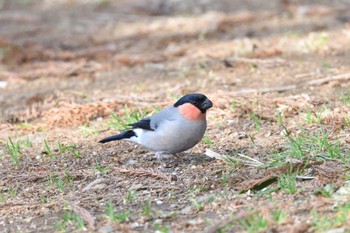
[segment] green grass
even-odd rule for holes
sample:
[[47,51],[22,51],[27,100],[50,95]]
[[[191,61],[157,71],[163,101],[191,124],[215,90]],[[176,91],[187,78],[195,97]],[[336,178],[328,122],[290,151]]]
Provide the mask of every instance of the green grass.
[[105,209],[105,213],[112,222],[117,222],[118,224],[121,223],[126,222],[129,220],[129,216],[130,212],[128,211],[114,210],[114,208],[113,204],[111,200],[109,200]]
[[85,124],[80,127],[80,128],[82,132],[82,134],[84,137],[91,136],[97,136],[99,132],[99,131],[96,127],[92,127],[87,124]]
[[326,187],[320,188],[314,191],[314,194],[317,195],[321,195],[328,198],[331,198],[335,190],[334,185],[333,183],[330,183],[325,186]]
[[56,144],[56,147],[50,146],[50,145],[45,138],[44,141],[44,146],[43,144],[44,150],[43,148],[44,153],[48,155],[52,158],[56,158],[56,156],[63,154],[67,152],[70,152],[73,156],[77,158],[81,156],[81,154],[78,150],[78,147],[75,145],[65,145],[58,141]]
[[102,176],[108,172],[110,168],[110,165],[106,166],[107,167],[102,167],[98,162],[96,159],[96,168],[100,175]]
[[125,110],[125,114],[122,118],[122,116],[115,115],[117,114],[112,113],[108,122],[108,124],[109,128],[119,130],[124,130],[130,128],[129,124],[135,123],[144,118],[150,113],[148,110],[143,110],[139,109],[137,110],[133,109],[129,109],[126,105],[124,108]]
[[260,232],[266,229],[268,225],[268,224],[267,220],[264,219],[260,213],[256,213],[238,222],[244,228],[244,230],[250,233]]
[[315,113],[310,109],[309,108],[306,110],[305,117],[304,117],[307,123],[311,125],[312,124],[321,124],[322,120],[322,116],[325,111],[327,111],[327,109],[324,105],[323,107],[319,108]]
[[60,231],[68,232],[72,232],[72,227],[73,229],[77,228],[80,229],[84,229],[85,227],[84,221],[81,217],[71,210],[64,210],[62,215],[58,221],[55,225],[56,229]]
[[31,142],[27,136],[26,139],[22,139],[14,140],[10,137],[9,137],[5,144],[5,148],[2,150],[2,154],[3,158],[7,153],[10,156],[14,165],[18,165],[20,162],[22,158],[20,157],[22,156],[24,152],[23,151],[24,149],[29,148],[33,145]]
[[[236,152],[232,155],[227,155],[229,154],[222,155],[224,162],[235,169],[240,166],[248,165],[257,167],[264,166],[265,164],[251,157],[247,156],[242,153],[246,152],[243,150],[239,152]],[[230,172],[234,172],[234,170],[233,170]],[[222,181],[224,181],[223,179]]]
[[349,151],[344,148],[341,148],[340,142],[336,140],[330,140],[328,134],[323,128],[320,128],[311,132],[304,129],[300,130],[302,132],[295,136],[292,135],[285,130],[286,134],[287,142],[285,148],[285,150],[281,152],[277,152],[271,156],[272,160],[268,165],[274,166],[278,166],[285,163],[287,158],[293,158],[298,159],[302,161],[319,160],[335,160],[347,164],[349,163]]
[[288,215],[288,213],[280,209],[276,209],[271,211],[272,215],[274,221],[279,224],[283,223],[286,218]]
[[71,152],[73,156],[77,158],[81,156],[81,154],[78,150],[78,149],[76,145],[66,145],[62,144],[59,142],[57,142],[57,148],[59,152],[60,153]]
[[260,117],[256,115],[253,113],[248,113],[249,116],[254,123],[254,127],[256,131],[259,131],[261,128],[261,121]]
[[191,200],[191,202],[197,211],[199,211],[203,209],[204,205],[194,198],[189,199]]
[[339,97],[340,99],[345,105],[350,106],[350,92],[348,92],[343,94]]
[[153,224],[153,228],[155,232],[168,233],[170,233],[171,232],[169,228],[166,226],[164,226],[160,224],[155,223],[157,224]]
[[149,201],[147,201],[143,203],[142,208],[142,215],[146,217],[148,217],[152,216],[151,202]]
[[129,192],[123,197],[123,203],[126,204],[132,202],[137,199],[138,195],[138,193],[136,191],[132,190],[131,191],[127,191]]
[[6,145],[7,151],[11,157],[14,164],[17,165],[18,165],[20,161],[21,149],[20,145],[20,141],[15,142],[9,137],[7,142]]
[[54,187],[60,191],[60,192],[65,193],[66,191],[67,186],[73,183],[74,179],[71,176],[67,175],[61,177],[61,176],[54,175],[50,175],[49,178],[48,183],[50,188]]
[[346,127],[350,127],[350,117],[344,117],[342,120],[343,126]]
[[223,172],[220,179],[220,183],[225,187],[229,186],[228,185],[228,179],[227,174]]
[[233,112],[235,112],[237,107],[237,103],[236,100],[232,100],[230,107],[230,110]]
[[238,158],[238,156],[236,155],[224,155],[223,158],[224,158],[224,162],[230,166],[235,167],[237,167],[241,162]]
[[[350,202],[347,203],[343,204],[342,204],[336,207],[332,213],[331,214],[323,215],[316,211],[311,212],[314,231],[317,232],[324,232],[328,230],[347,225],[350,213]],[[345,229],[349,230],[349,227]],[[347,232],[349,231],[344,231]]]
[[278,185],[283,192],[289,194],[294,194],[298,191],[296,183],[296,176],[292,174],[282,174],[278,179]]
[[190,198],[190,200],[194,207],[195,207],[196,211],[200,211],[203,210],[204,206],[213,202],[216,200],[216,196],[214,195],[210,195],[209,197],[202,201],[200,201],[193,197],[194,198]]
[[55,156],[55,155],[52,150],[48,143],[47,142],[45,138],[44,140],[44,152],[52,158],[56,157]]
[[282,114],[280,111],[276,110],[277,120],[277,124],[281,126],[284,125],[284,122]]
[[29,148],[33,145],[31,141],[30,141],[28,137],[26,137],[26,139],[21,141],[21,142],[24,147]]
[[4,189],[1,185],[0,188],[0,203],[3,202],[7,201],[9,198],[13,198],[16,197],[18,191],[18,187],[14,188],[8,188]]
[[328,34],[323,32],[324,33],[310,33],[304,43],[309,51],[318,51],[323,49],[329,42],[329,36]]
[[214,146],[214,142],[206,135],[205,134],[202,140],[206,145],[210,148]]

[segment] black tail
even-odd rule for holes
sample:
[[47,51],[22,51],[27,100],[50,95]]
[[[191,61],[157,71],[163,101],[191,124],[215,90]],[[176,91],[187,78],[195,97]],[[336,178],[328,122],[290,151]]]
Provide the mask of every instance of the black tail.
[[103,139],[98,142],[100,143],[104,143],[116,140],[120,140],[133,137],[134,136],[136,136],[135,132],[132,130],[128,130],[130,131],[126,131],[120,134],[111,136]]

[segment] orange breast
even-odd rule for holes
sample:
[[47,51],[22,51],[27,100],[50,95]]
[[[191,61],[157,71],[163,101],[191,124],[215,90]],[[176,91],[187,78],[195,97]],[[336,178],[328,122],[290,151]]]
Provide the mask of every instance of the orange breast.
[[185,104],[179,106],[178,108],[183,117],[188,120],[205,120],[206,115],[202,113],[201,112],[198,108],[193,105],[189,103],[185,103]]

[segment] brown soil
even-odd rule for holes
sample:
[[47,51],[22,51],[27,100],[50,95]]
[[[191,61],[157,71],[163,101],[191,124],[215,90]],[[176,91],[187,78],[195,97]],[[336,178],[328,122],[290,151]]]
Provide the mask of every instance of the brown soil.
[[[60,0],[42,1],[2,0],[0,5],[0,227],[6,232],[51,232],[55,231],[122,232],[200,232],[244,232],[249,230],[241,222],[256,215],[268,222],[263,231],[276,232],[309,232],[320,231],[316,224],[315,215],[332,218],[337,214],[335,207],[350,200],[350,196],[337,193],[340,188],[348,187],[350,107],[350,1],[261,1],[257,0],[183,1],[160,1]],[[208,115],[207,138],[191,150],[172,158],[159,161],[149,151],[126,142],[97,143],[101,138],[116,133],[109,125],[110,113],[125,117],[125,108],[153,111],[171,104],[180,96],[194,92],[204,93],[215,103]],[[272,164],[275,155],[289,149],[286,130],[293,139],[302,134],[320,135],[324,131],[330,141],[339,143],[340,153],[347,161],[318,159],[306,153],[305,158],[286,157],[283,164]],[[281,176],[290,173],[305,177],[296,180],[297,191],[293,195],[277,188]],[[29,147],[21,146],[20,161],[15,165],[8,149],[9,137],[14,143],[19,140],[32,142]],[[129,218],[121,223],[111,221],[105,213],[109,200],[117,211],[129,211]],[[233,164],[206,156],[206,148],[223,155],[230,155],[239,162]],[[67,213],[73,213],[83,219],[85,227],[80,230],[75,223],[63,220]],[[314,193],[331,183],[336,194],[329,198]],[[71,150],[61,151],[57,150],[57,142],[67,146],[75,145],[81,156],[74,156]],[[238,154],[242,154],[265,164],[258,167],[242,162]],[[288,214],[282,221],[273,220],[273,212],[277,208]],[[350,225],[346,221],[331,227],[350,231]],[[277,110],[281,113],[283,124],[278,123]],[[51,148],[52,156],[45,148],[45,141]],[[98,171],[97,164],[107,171],[103,174]],[[149,205],[151,210],[148,215],[144,209]],[[261,125],[259,130],[254,115]]]

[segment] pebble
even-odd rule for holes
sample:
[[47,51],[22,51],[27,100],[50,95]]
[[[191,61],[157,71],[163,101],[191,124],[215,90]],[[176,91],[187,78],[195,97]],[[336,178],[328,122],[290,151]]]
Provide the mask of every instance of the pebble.
[[128,189],[133,190],[138,190],[142,188],[142,184],[134,184]]
[[158,201],[157,199],[156,204],[159,205],[163,204],[163,201],[159,200]]
[[181,210],[180,213],[185,215],[189,214],[192,210],[191,206],[187,206]]
[[106,226],[101,226],[103,227],[99,228],[98,233],[109,233],[114,231],[113,227],[110,225],[104,225]]
[[126,163],[126,165],[134,165],[138,163],[137,160],[129,159]]
[[161,224],[162,223],[162,219],[156,219],[154,222],[154,224]]
[[140,226],[141,225],[137,222],[135,222],[131,224],[131,228],[134,229]]
[[8,83],[5,81],[0,81],[0,87],[1,89],[5,89],[6,88]]

